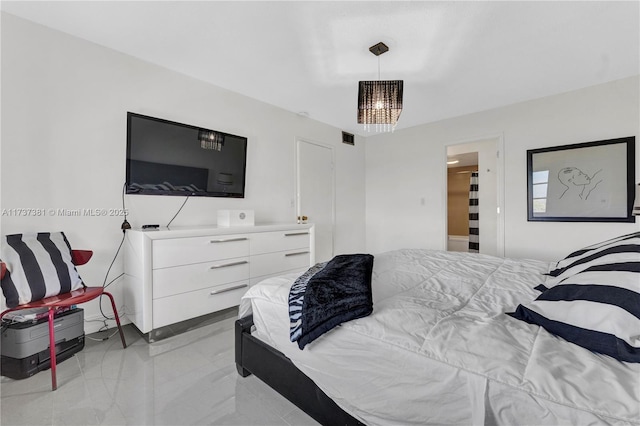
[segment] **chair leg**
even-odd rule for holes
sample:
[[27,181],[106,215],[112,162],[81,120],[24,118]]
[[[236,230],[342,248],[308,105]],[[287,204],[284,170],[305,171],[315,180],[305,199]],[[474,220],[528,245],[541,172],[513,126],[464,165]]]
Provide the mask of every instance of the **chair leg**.
[[114,315],[119,332],[121,339],[123,347],[123,349],[127,347],[123,331],[120,323],[119,316],[113,296],[108,292],[103,292],[103,294],[107,295],[110,299]]
[[50,362],[52,386],[52,391],[55,391],[57,388],[56,365],[56,351],[55,342],[54,319],[54,312],[55,312],[53,308],[49,308],[48,313],[49,338],[50,348]]

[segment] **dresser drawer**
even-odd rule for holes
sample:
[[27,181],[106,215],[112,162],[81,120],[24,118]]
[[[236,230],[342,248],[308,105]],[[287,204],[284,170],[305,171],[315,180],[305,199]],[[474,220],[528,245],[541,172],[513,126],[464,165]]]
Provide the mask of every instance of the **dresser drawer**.
[[274,253],[270,253],[252,256],[250,266],[250,274],[251,278],[267,275],[271,275],[293,270],[310,268],[310,252],[308,248],[305,248]]
[[259,254],[303,248],[308,248],[310,245],[310,234],[308,229],[301,229],[299,230],[294,230],[273,232],[257,233],[251,236],[251,255]]
[[214,285],[219,285],[249,279],[249,257],[226,259],[212,262],[208,262],[189,265],[158,269],[153,270],[153,299],[160,298],[201,289],[210,287]]
[[249,281],[245,280],[237,282],[224,284],[190,292],[153,300],[153,328],[157,328],[235,306],[239,305],[240,299],[249,287]]
[[209,261],[226,259],[249,256],[249,238],[245,235],[230,235],[228,236],[213,236],[180,238],[160,240],[153,241],[152,260],[154,269],[205,262]]

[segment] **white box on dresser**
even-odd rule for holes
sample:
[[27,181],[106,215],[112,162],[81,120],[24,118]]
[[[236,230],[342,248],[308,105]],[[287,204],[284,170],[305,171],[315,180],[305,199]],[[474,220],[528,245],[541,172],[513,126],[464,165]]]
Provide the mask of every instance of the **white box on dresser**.
[[253,210],[219,210],[217,220],[217,226],[221,227],[238,226],[253,226],[255,219],[255,214]]
[[199,227],[151,230],[127,229],[124,247],[124,268],[125,276],[124,297],[127,316],[142,333],[148,333],[161,327],[238,305],[241,297],[249,287],[267,277],[295,271],[302,272],[315,263],[314,246],[314,228],[312,224],[275,224],[244,227]]

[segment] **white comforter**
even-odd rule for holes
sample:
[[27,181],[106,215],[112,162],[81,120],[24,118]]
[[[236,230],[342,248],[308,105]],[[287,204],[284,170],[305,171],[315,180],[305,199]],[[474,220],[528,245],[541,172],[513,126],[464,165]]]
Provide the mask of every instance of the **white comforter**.
[[533,287],[543,282],[549,263],[529,260],[513,260],[481,255],[421,250],[401,250],[377,255],[374,262],[373,279],[374,312],[371,316],[346,323],[324,335],[301,351],[289,341],[288,292],[297,275],[271,278],[251,288],[241,301],[240,317],[253,313],[256,327],[255,335],[283,353],[346,411],[367,424],[503,424],[507,425],[612,424],[640,424],[640,364],[624,363],[596,354],[551,335],[541,328],[512,318],[503,313],[513,311],[519,303],[532,300],[539,294]]

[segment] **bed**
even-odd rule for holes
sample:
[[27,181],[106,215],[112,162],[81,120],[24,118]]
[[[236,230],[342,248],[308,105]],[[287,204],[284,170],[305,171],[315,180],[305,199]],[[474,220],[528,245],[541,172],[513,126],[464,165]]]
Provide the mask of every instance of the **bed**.
[[[640,425],[640,364],[635,359],[640,341],[640,327],[626,309],[622,314],[601,311],[581,300],[577,308],[560,301],[537,301],[549,290],[558,290],[569,281],[575,287],[602,275],[602,256],[594,260],[590,250],[609,253],[604,258],[625,266],[627,274],[615,270],[614,277],[627,279],[626,290],[639,293],[640,232],[578,250],[559,262],[510,259],[474,254],[411,249],[399,250],[376,255],[371,276],[373,313],[344,323],[321,335],[302,349],[290,340],[289,293],[300,274],[290,274],[268,279],[251,288],[242,299],[236,329],[236,362],[240,375],[255,374],[323,424],[411,425],[448,424],[558,425],[563,424],[598,425]],[[584,308],[600,323],[617,321],[631,327],[631,334],[625,337],[632,358],[625,362],[571,343],[539,326],[512,316],[517,311],[538,312],[550,317],[545,310],[550,302],[563,316]],[[576,258],[585,258],[578,268],[570,265]],[[628,249],[608,251],[611,245]]]

